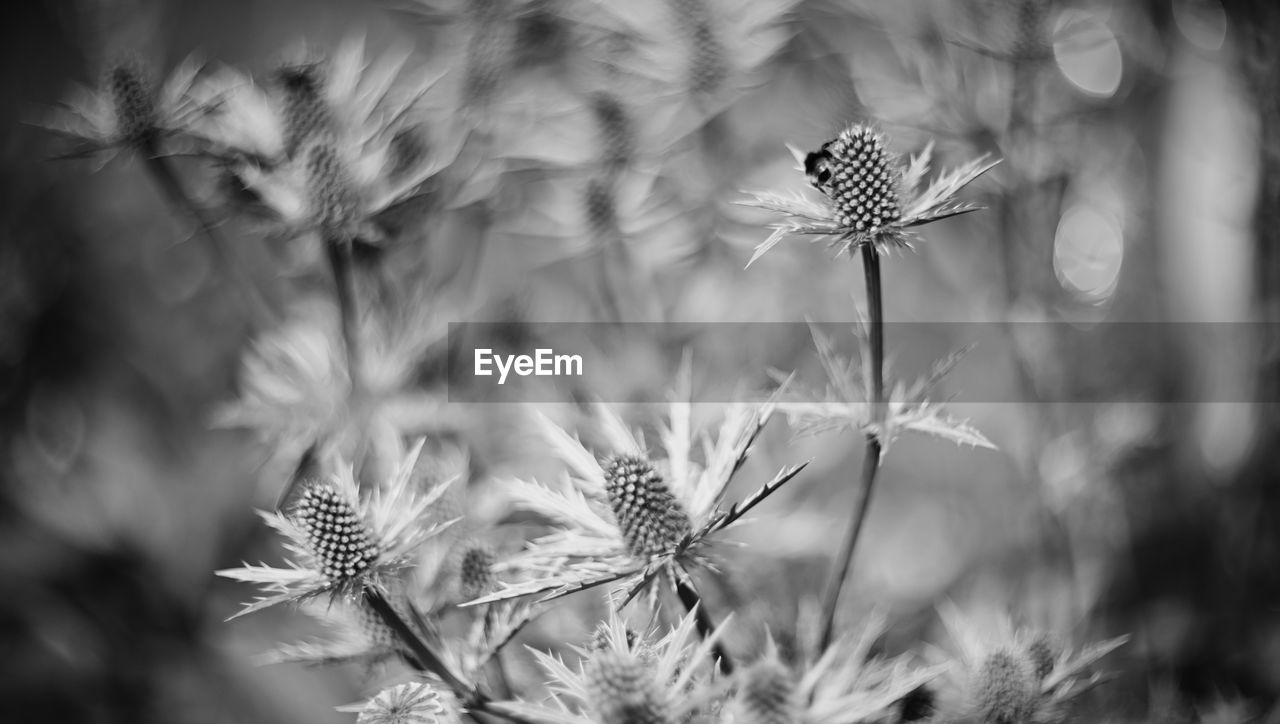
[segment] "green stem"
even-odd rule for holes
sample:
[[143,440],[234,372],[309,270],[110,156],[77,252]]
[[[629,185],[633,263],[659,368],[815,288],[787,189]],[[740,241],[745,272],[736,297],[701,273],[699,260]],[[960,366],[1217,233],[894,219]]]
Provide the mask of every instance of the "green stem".
[[505,719],[520,724],[530,724],[524,720],[495,708],[493,700],[481,690],[465,681],[455,673],[449,667],[395,609],[382,591],[372,586],[365,586],[363,593],[364,599],[369,606],[396,635],[412,656],[411,663],[421,672],[436,676],[454,692],[462,706],[472,713],[480,713]]
[[[695,613],[695,624],[702,638],[707,639],[714,634],[716,627],[707,609],[698,592],[688,581],[684,580],[677,574],[672,573],[672,581],[677,595],[687,612]],[[727,675],[732,673],[734,669],[733,661],[718,640],[713,646],[712,651],[721,672]]]
[[342,334],[346,355],[348,371],[353,394],[362,388],[362,369],[359,342],[358,311],[351,243],[344,239],[326,238],[324,242],[334,281],[340,316]]
[[257,325],[263,325],[276,320],[277,316],[273,308],[263,297],[256,284],[247,276],[236,262],[230,246],[217,230],[217,224],[199,204],[188,194],[168,156],[162,155],[156,144],[149,144],[142,152],[146,168],[169,202],[192,219],[208,242],[216,267],[244,292],[240,297]]
[[842,590],[851,569],[855,549],[867,516],[883,450],[879,434],[886,417],[883,370],[884,364],[884,320],[879,255],[873,244],[864,244],[861,248],[869,310],[869,338],[871,357],[871,378],[872,426],[866,437],[866,446],[859,486],[859,494],[853,516],[835,564],[823,599],[820,650],[825,650],[833,639],[835,618]]

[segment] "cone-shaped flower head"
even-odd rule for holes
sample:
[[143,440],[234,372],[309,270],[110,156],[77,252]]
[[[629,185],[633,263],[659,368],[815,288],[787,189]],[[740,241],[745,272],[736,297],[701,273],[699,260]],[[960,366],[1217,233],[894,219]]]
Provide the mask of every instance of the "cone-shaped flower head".
[[340,707],[344,711],[358,711],[357,724],[452,724],[459,719],[451,705],[432,685],[421,682],[412,682],[385,689],[364,704]]
[[305,63],[282,67],[277,74],[282,94],[282,112],[287,152],[293,154],[305,142],[331,127],[332,118],[324,97],[324,86],[323,69],[320,63]]
[[589,700],[599,717],[600,724],[663,724],[670,721],[670,704],[666,688],[655,677],[652,663],[632,652],[607,650],[596,654],[585,667],[585,682]]
[[605,477],[605,488],[611,508],[632,553],[638,557],[648,557],[672,550],[691,532],[690,519],[648,458],[640,455],[621,455],[608,458],[602,466]]
[[615,582],[627,601],[665,572],[681,577],[690,569],[708,564],[713,535],[739,522],[745,514],[801,471],[803,465],[785,468],[750,497],[726,507],[722,502],[729,482],[744,463],[752,443],[774,411],[775,401],[759,405],[730,406],[716,434],[694,428],[689,403],[673,403],[669,429],[663,431],[662,473],[647,455],[641,438],[604,405],[600,407],[599,427],[613,456],[600,459],[577,439],[541,414],[536,419],[545,439],[568,469],[558,483],[513,481],[503,486],[513,506],[541,515],[558,525],[554,532],[530,542],[523,552],[498,564],[502,578],[498,590],[472,604],[542,593],[549,599],[594,586]]
[[897,221],[902,215],[897,189],[898,172],[895,159],[886,147],[883,136],[867,126],[854,126],[845,130],[835,139],[823,145],[820,151],[808,154],[805,161],[805,170],[811,184],[823,192],[834,204],[839,224],[873,235],[877,234],[887,224]]
[[325,576],[333,579],[352,578],[368,568],[377,558],[379,551],[373,535],[350,502],[331,485],[323,484],[306,488],[292,516],[299,529],[305,533],[308,546]]
[[157,108],[157,91],[154,82],[142,66],[134,62],[125,61],[115,65],[108,70],[106,85],[115,110],[119,135],[122,141],[140,147],[152,142],[159,133],[159,114]]
[[811,153],[791,149],[811,185],[823,193],[825,203],[817,203],[801,195],[753,192],[753,199],[741,203],[784,215],[782,220],[772,224],[774,233],[755,249],[749,265],[786,237],[796,235],[828,239],[840,251],[850,251],[857,246],[870,243],[880,251],[909,245],[913,228],[945,218],[977,210],[982,207],[954,200],[957,192],[996,164],[982,157],[940,175],[926,186],[922,184],[931,167],[932,143],[905,165],[889,150],[884,136],[869,125],[852,125]]
[[1046,634],[1038,634],[1031,638],[1026,647],[1026,653],[1032,665],[1037,681],[1043,681],[1053,672],[1058,655],[1058,648],[1053,640]]
[[496,587],[496,580],[493,569],[496,562],[496,558],[492,550],[484,546],[473,545],[466,548],[461,557],[458,566],[459,589],[464,600],[470,600],[491,592]]
[[332,238],[347,239],[358,224],[360,201],[354,190],[348,173],[335,149],[330,145],[320,144],[312,147],[307,160],[307,171],[316,225]]
[[795,679],[789,669],[773,656],[759,661],[745,671],[738,695],[738,720],[745,724],[793,724],[799,719],[799,707],[797,703]]
[[219,575],[260,585],[268,594],[245,606],[236,616],[242,615],[277,604],[307,599],[324,593],[347,597],[358,603],[363,588],[384,588],[386,577],[408,564],[414,551],[448,524],[431,524],[426,516],[429,508],[447,488],[445,484],[421,495],[412,482],[412,473],[422,446],[420,441],[401,463],[389,481],[366,495],[359,494],[350,465],[338,465],[338,474],[311,483],[288,513],[260,512],[266,522],[287,538],[286,549],[291,555],[285,566],[251,565],[219,571]]
[[979,667],[972,683],[973,688],[972,695],[978,711],[986,724],[1022,724],[1035,713],[1039,689],[1031,663],[1027,658],[1009,651],[1000,650],[989,654]]

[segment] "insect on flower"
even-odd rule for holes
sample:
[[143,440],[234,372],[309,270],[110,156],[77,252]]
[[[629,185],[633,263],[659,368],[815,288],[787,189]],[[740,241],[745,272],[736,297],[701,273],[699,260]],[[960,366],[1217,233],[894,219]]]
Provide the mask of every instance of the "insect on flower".
[[583,659],[577,668],[569,667],[560,656],[533,650],[534,655],[550,679],[551,696],[544,702],[511,701],[495,704],[493,710],[527,721],[554,724],[629,724],[636,722],[663,724],[686,721],[713,698],[716,689],[708,657],[725,625],[721,625],[711,636],[699,642],[694,613],[688,614],[660,640],[651,635],[636,636],[614,612],[596,639],[601,645],[590,647],[572,647]]
[[773,233],[754,250],[748,266],[790,235],[827,239],[841,253],[869,243],[883,254],[892,248],[909,246],[914,227],[977,210],[983,207],[954,199],[956,193],[998,163],[988,161],[984,156],[943,174],[921,188],[931,166],[932,143],[903,166],[887,146],[884,136],[867,125],[852,125],[816,151],[808,153],[790,149],[812,186],[823,194],[823,202],[816,202],[796,193],[748,192],[753,198],[739,204],[781,214],[784,218],[772,224]]
[[260,585],[266,594],[244,607],[234,618],[281,603],[304,600],[321,594],[356,599],[366,586],[381,590],[392,573],[411,563],[414,551],[449,524],[423,525],[423,517],[449,485],[438,485],[425,495],[416,492],[410,482],[423,442],[419,441],[404,459],[390,481],[364,495],[359,494],[351,466],[340,466],[337,473],[322,481],[308,485],[289,512],[259,512],[266,522],[288,540],[285,546],[290,555],[285,567],[247,564],[243,567],[218,571],[220,576]]
[[[707,551],[712,536],[740,521],[747,512],[800,472],[808,463],[785,468],[750,497],[725,509],[721,505],[728,483],[745,462],[751,446],[776,408],[773,398],[762,405],[730,405],[716,435],[693,432],[690,403],[675,402],[670,406],[669,424],[662,434],[665,461],[651,461],[640,439],[605,405],[600,408],[600,427],[613,452],[600,460],[574,437],[541,414],[536,419],[545,440],[569,469],[557,486],[519,480],[505,485],[514,507],[540,514],[560,525],[557,531],[529,543],[524,552],[498,565],[501,570],[518,572],[522,580],[501,582],[498,590],[472,604],[543,593],[546,601],[578,590],[617,581],[628,590],[624,603],[663,573],[677,583],[686,581],[688,569],[712,564]],[[699,446],[704,453],[701,463],[692,454]]]

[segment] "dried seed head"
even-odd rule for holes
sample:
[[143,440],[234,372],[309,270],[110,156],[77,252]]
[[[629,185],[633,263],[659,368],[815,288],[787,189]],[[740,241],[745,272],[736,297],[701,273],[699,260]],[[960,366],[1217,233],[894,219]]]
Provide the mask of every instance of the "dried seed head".
[[605,474],[606,490],[611,507],[629,548],[633,555],[644,558],[672,551],[691,530],[691,524],[687,514],[648,459],[638,455],[623,455],[607,459],[602,466]]
[[345,231],[355,225],[359,204],[347,171],[334,148],[328,145],[316,145],[311,150],[307,160],[307,175],[315,222],[330,235],[345,236]]
[[1033,672],[1037,681],[1042,681],[1053,672],[1059,648],[1049,635],[1043,633],[1033,637],[1026,646],[1026,654],[1032,665]]
[[985,724],[1024,724],[1034,711],[1038,687],[1029,662],[1021,656],[1002,650],[988,655],[977,671],[973,685],[974,700]]
[[480,545],[472,545],[465,550],[459,562],[458,574],[459,578],[459,589],[463,598],[469,600],[477,598],[489,593],[494,589],[496,581],[493,570],[496,559],[494,554],[488,547]]
[[611,172],[616,172],[630,163],[634,154],[634,141],[631,121],[621,101],[612,93],[602,92],[594,95],[592,102],[592,108],[598,128],[602,165]]
[[276,74],[283,90],[284,100],[284,118],[286,149],[291,156],[308,141],[326,131],[331,126],[331,115],[323,96],[323,68],[315,62],[281,68]]
[[378,546],[372,534],[348,501],[330,485],[319,485],[307,488],[298,502],[293,515],[295,522],[306,535],[309,548],[319,564],[323,575],[331,581],[350,580],[372,565],[379,554]]
[[807,157],[805,165],[810,182],[830,198],[836,207],[838,224],[868,234],[874,234],[884,226],[898,220],[902,214],[897,189],[897,170],[881,135],[867,126],[854,126],[842,132],[838,137]]
[[361,709],[356,724],[445,724],[457,721],[457,716],[452,712],[439,693],[430,684],[416,682],[403,684],[383,690]]
[[631,653],[605,650],[592,657],[585,668],[585,685],[589,701],[597,713],[600,724],[664,724],[670,720],[670,707],[661,683],[655,679],[651,663]]
[[159,131],[159,116],[156,104],[156,89],[148,73],[138,63],[126,61],[115,65],[109,70],[106,85],[115,113],[119,138],[125,142],[139,147],[152,141]]
[[743,724],[791,724],[799,720],[794,680],[790,671],[780,661],[771,658],[760,661],[746,670],[739,694],[740,717]]
[[936,709],[936,697],[932,689],[925,685],[921,685],[904,696],[899,702],[899,720],[905,722],[910,722],[926,720],[933,715]]

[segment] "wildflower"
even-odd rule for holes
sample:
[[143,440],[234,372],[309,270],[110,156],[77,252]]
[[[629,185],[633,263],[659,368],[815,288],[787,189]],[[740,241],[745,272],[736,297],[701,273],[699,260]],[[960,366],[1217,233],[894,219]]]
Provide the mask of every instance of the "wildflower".
[[845,359],[836,352],[833,342],[816,328],[811,329],[820,361],[827,378],[827,386],[821,390],[798,390],[794,400],[783,404],[790,423],[804,434],[817,434],[845,428],[876,435],[880,441],[883,455],[901,432],[910,431],[927,434],[962,445],[995,449],[995,445],[967,421],[950,416],[942,404],[929,399],[938,382],[963,356],[964,350],[953,354],[936,364],[929,374],[909,385],[901,382],[892,385],[887,398],[883,420],[877,420],[864,372],[870,366],[870,352],[864,328],[857,324],[854,331],[859,343],[858,359]]
[[747,668],[740,686],[738,702],[740,713],[737,719],[745,724],[792,724],[798,720],[799,702],[796,695],[794,677],[788,668],[774,657],[767,657]]
[[[727,486],[748,455],[751,445],[772,414],[776,402],[771,400],[760,406],[736,405],[729,407],[717,434],[693,433],[690,404],[677,402],[670,406],[669,427],[661,434],[666,457],[660,465],[647,456],[640,439],[604,405],[600,410],[600,425],[614,453],[599,461],[581,442],[543,416],[536,417],[544,439],[570,469],[557,486],[517,480],[504,486],[515,507],[544,515],[559,524],[559,530],[529,543],[524,552],[499,566],[506,571],[519,571],[525,580],[501,583],[498,590],[472,604],[542,593],[546,600],[589,587],[617,581],[629,590],[627,601],[661,573],[683,582],[689,568],[708,565],[710,537],[739,521],[748,511],[801,471],[805,464],[784,469],[752,496],[723,510],[721,504]],[[691,453],[700,446],[706,453],[701,465]]]
[[353,471],[348,465],[325,481],[317,481],[303,491],[299,502],[288,513],[259,511],[265,522],[287,538],[286,548],[291,555],[286,567],[247,564],[243,567],[218,571],[218,575],[260,585],[266,594],[246,606],[233,618],[280,603],[303,600],[325,593],[337,597],[356,598],[366,586],[380,590],[391,573],[408,564],[415,549],[445,526],[439,525],[423,526],[422,517],[448,486],[439,486],[426,495],[418,495],[409,483],[422,445],[421,440],[408,454],[391,480],[363,496],[358,493]]
[[1059,649],[1044,632],[1015,629],[1011,621],[1004,617],[985,627],[965,617],[952,605],[941,608],[943,621],[958,649],[958,667],[952,667],[952,708],[988,724],[1022,724],[1060,721],[1067,707],[1075,697],[1103,681],[1105,676],[1098,671],[1086,676],[1087,669],[1128,640],[1127,635],[1087,646],[1077,653]]
[[409,50],[394,50],[368,61],[362,36],[345,40],[331,57],[287,65],[277,72],[274,96],[227,72],[213,78],[198,92],[212,120],[206,135],[253,212],[267,219],[276,233],[290,238],[316,232],[335,241],[379,244],[393,232],[387,214],[419,196],[424,183],[454,161],[465,137],[445,116],[426,122],[430,110],[423,100],[439,78],[420,71],[408,72]]
[[810,183],[823,194],[823,202],[816,202],[794,193],[750,192],[754,199],[739,203],[784,215],[781,221],[773,223],[773,234],[755,249],[748,266],[787,237],[795,235],[829,239],[838,252],[851,251],[858,246],[871,243],[880,252],[909,245],[915,227],[982,208],[976,205],[954,200],[956,193],[995,165],[984,156],[941,175],[922,189],[921,185],[930,168],[932,143],[903,167],[889,149],[882,134],[867,126],[853,124],[818,150],[807,154],[791,149]]
[[193,56],[177,66],[161,84],[156,80],[150,68],[135,59],[123,59],[107,67],[96,88],[78,86],[62,106],[38,124],[71,140],[75,146],[62,157],[75,158],[102,154],[108,160],[121,150],[133,150],[149,155],[161,153],[160,142],[187,129],[199,114],[199,109],[187,96],[204,64]]
[[663,638],[655,640],[653,636],[634,637],[616,614],[610,614],[603,646],[588,648],[572,647],[584,660],[576,669],[569,666],[558,656],[534,650],[534,655],[550,679],[549,686],[552,696],[545,702],[510,701],[494,704],[493,711],[518,717],[524,720],[565,724],[671,724],[688,720],[709,698],[710,686],[707,659],[723,626],[707,639],[699,641],[693,614],[689,613]]
[[[836,639],[824,650],[810,646],[798,671],[794,674],[795,686],[794,696],[800,707],[793,721],[829,724],[855,724],[859,722],[890,720],[912,694],[936,679],[945,670],[943,666],[914,667],[907,657],[886,658],[873,655],[872,648],[885,632],[887,622],[882,614],[874,614],[867,617],[861,626]],[[777,658],[771,647],[770,657]]]
[[411,682],[387,688],[365,703],[338,707],[339,711],[358,712],[357,724],[454,724],[460,720],[454,705],[431,684],[423,682]]
[[463,600],[469,600],[477,598],[489,592],[495,587],[496,581],[493,571],[496,559],[492,550],[485,546],[474,545],[466,547],[462,554],[458,567],[459,587]]

